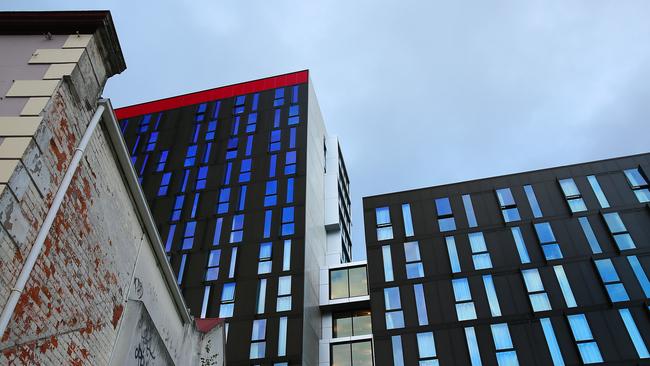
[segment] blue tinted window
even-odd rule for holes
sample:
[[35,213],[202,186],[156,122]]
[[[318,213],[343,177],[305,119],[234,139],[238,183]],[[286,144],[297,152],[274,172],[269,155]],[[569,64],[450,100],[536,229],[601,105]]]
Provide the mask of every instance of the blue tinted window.
[[294,178],[288,178],[287,181],[287,190],[286,203],[293,203],[294,199]]
[[402,346],[401,338],[398,334],[397,336],[392,336],[391,339],[393,355],[393,366],[404,366],[404,362]]
[[520,259],[521,264],[530,263],[530,259],[527,250],[523,237],[519,228],[517,227],[512,227],[511,230]]
[[241,161],[241,165],[239,177],[239,182],[249,182],[251,177],[251,171],[252,159],[245,159]]
[[292,87],[292,103],[298,103],[299,97],[299,87],[300,86],[296,85]]
[[203,189],[206,187],[208,168],[207,166],[203,166],[205,167],[200,167],[197,175],[197,179],[195,187],[196,190]]
[[294,207],[285,207],[282,211],[282,220],[281,235],[285,236],[286,235],[290,235],[294,234]]
[[197,152],[197,145],[190,145],[187,150],[184,165],[186,167],[194,165]]
[[155,145],[157,141],[158,136],[158,132],[152,132],[149,138],[149,140],[145,150],[148,151],[152,151],[155,149]]
[[603,362],[603,360],[598,347],[594,340],[590,329],[584,314],[576,314],[567,316],[573,335],[578,347],[583,363],[587,364]]
[[266,182],[265,194],[264,205],[266,207],[270,206],[274,206],[277,202],[277,182],[276,180],[273,180]]
[[578,306],[575,299],[567,277],[565,271],[561,265],[557,265],[553,267],[564,298],[566,303],[569,308]]
[[192,221],[190,221],[186,223],[185,231],[183,236],[182,249],[184,250],[191,249],[193,245],[193,243],[195,232],[196,226],[196,222]]
[[208,141],[214,140],[216,132],[217,126],[217,120],[208,122],[206,134],[205,132],[205,140]]
[[539,205],[534,191],[532,186],[530,185],[524,185],[524,187],[523,187],[535,218],[541,218],[543,215]]
[[501,313],[497,295],[493,280],[492,275],[485,275],[481,278],[483,278],[484,285],[491,313],[491,315],[495,317],[497,316],[501,316]]
[[216,219],[215,228],[215,232],[213,238],[213,245],[219,245],[221,232],[223,221],[223,217],[222,219],[221,217]]
[[230,239],[230,243],[232,243],[241,242],[243,238],[243,233],[244,215],[240,214],[233,217],[231,233]]
[[269,151],[276,151],[280,150],[281,146],[281,130],[273,130],[271,132],[269,146]]
[[252,107],[250,108],[254,111],[256,111],[258,107],[259,95],[259,93],[255,93],[253,96]]
[[439,198],[435,200],[436,208],[438,216],[452,215],[452,211],[449,199],[447,198]]
[[246,185],[242,185],[240,188],[239,203],[238,210],[240,211],[244,210],[246,197],[247,187]]
[[264,238],[269,238],[270,236],[271,231],[272,215],[272,211],[270,210],[266,210],[268,211],[265,211],[264,232],[263,234]]
[[175,221],[179,220],[181,215],[182,209],[183,207],[184,197],[185,196],[181,195],[175,198],[174,205],[171,216],[170,220]]
[[236,158],[237,154],[238,142],[238,138],[234,137],[233,137],[229,139],[227,143],[226,160],[230,160]]
[[206,144],[206,148],[203,155],[202,162],[204,164],[208,164],[210,155],[212,143],[210,142]]
[[635,322],[629,310],[630,309],[619,309],[619,312],[623,321],[627,331],[638,354],[639,358],[650,358],[650,354],[637,327]]
[[226,165],[224,176],[223,184],[226,185],[228,185],[230,181],[231,174],[232,168],[232,162],[228,162]]
[[196,213],[200,196],[200,193],[196,193],[194,196],[194,198],[192,206],[192,210],[190,216],[190,218],[194,218],[196,217]]
[[162,175],[161,182],[158,192],[158,196],[162,196],[167,194],[168,187],[170,183],[172,173],[168,172],[170,173],[165,173]]
[[385,310],[392,310],[401,309],[401,304],[399,287],[390,287],[384,289]]
[[290,149],[294,149],[296,146],[296,128],[291,128],[290,131],[290,140],[289,147]]
[[433,333],[431,332],[427,332],[425,333],[418,333],[416,337],[417,338],[418,350],[419,358],[431,358],[436,357],[436,351]]
[[460,272],[461,270],[460,264],[457,251],[454,237],[445,237],[448,252],[452,271],[454,273]]
[[471,366],[482,366],[480,352],[476,335],[473,327],[465,327],[465,332],[471,364]]
[[173,240],[175,232],[176,225],[170,225],[170,227],[166,241],[165,246],[165,250],[168,254],[171,250],[172,244],[173,244]]
[[276,173],[276,167],[277,159],[277,155],[272,155],[270,156],[269,165],[269,177],[275,177]]
[[426,299],[424,294],[423,285],[421,284],[416,284],[413,286],[414,290],[414,294],[416,303],[416,307],[418,319],[419,326],[428,325],[428,319],[426,303]]
[[395,280],[394,279],[392,261],[391,251],[389,245],[386,245],[382,246],[382,254],[384,270],[385,281],[388,282]]
[[587,218],[588,217],[581,217],[578,219],[584,234],[592,251],[592,253],[597,254],[602,253],[602,250]]
[[471,198],[472,197],[468,194],[462,196],[463,203],[468,221],[469,228],[470,227],[476,227],[477,223]]
[[587,178],[594,192],[601,207],[602,208],[606,208],[610,207],[610,206],[606,197],[600,186],[596,177],[592,175],[591,175],[587,177]]
[[280,127],[280,123],[281,111],[280,109],[276,109],[274,115],[274,122],[273,126],[274,128],[278,128]]
[[251,135],[247,137],[247,141],[246,145],[245,156],[250,156],[252,152],[253,140],[254,136],[252,135]]
[[650,282],[641,264],[636,256],[629,256],[627,258],[639,283],[641,286],[646,297],[650,299]]
[[542,328],[552,360],[554,366],[563,366],[565,365],[558,342],[557,341],[553,327],[551,322],[549,318],[541,318],[540,321]]
[[504,189],[500,189],[496,190],[497,197],[500,204],[502,208],[504,208],[510,206],[515,206],[516,204],[513,196],[511,192],[510,188],[502,188]]
[[555,242],[556,240],[554,236],[553,232],[549,223],[538,223],[534,225],[534,226],[541,244],[542,243],[544,243]]
[[413,236],[414,234],[413,226],[412,221],[410,206],[409,204],[403,204],[402,207],[403,220],[404,224],[405,234],[408,238],[408,236]]
[[219,197],[219,201],[217,207],[217,214],[222,214],[227,212],[229,207],[229,201],[231,188],[223,188],[220,190]]
[[189,179],[189,175],[190,171],[189,169],[185,169],[184,172],[183,180],[180,192],[185,192],[187,185],[187,183]]
[[183,276],[184,273],[187,256],[187,254],[183,254],[181,257],[181,261],[179,271],[178,270],[177,284],[180,285],[182,284]]
[[161,153],[156,170],[158,172],[163,171],[165,167],[165,165],[167,161],[169,150],[162,150]]

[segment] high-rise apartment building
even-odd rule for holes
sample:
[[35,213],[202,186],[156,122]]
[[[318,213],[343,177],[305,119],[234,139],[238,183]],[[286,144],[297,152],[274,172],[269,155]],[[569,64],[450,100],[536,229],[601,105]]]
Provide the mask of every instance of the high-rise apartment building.
[[369,197],[363,201],[374,344],[376,365],[559,365],[603,364],[628,365],[648,362],[650,338],[650,282],[647,274],[650,269],[650,154],[632,156]]
[[[319,363],[319,349],[324,348],[321,313],[328,315],[329,300],[321,301],[320,297],[329,282],[321,276],[331,266],[342,265],[351,261],[349,180],[337,138],[327,133],[307,70],[169,98],[123,108],[116,110],[132,160],[165,246],[165,250],[191,313],[197,317],[218,317],[226,320],[228,365],[315,365]],[[359,279],[367,307],[365,264],[361,263],[363,274]]]

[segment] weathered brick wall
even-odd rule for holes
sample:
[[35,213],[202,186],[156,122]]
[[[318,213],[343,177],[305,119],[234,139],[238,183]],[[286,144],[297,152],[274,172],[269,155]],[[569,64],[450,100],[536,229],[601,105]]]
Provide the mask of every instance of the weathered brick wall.
[[[23,294],[20,299],[8,328],[0,342],[0,364],[107,364],[115,339],[118,323],[123,311],[125,292],[130,282],[138,244],[146,239],[104,132],[99,126],[74,177]],[[30,249],[92,113],[85,100],[95,101],[100,91],[99,85],[70,81],[88,78],[77,71],[68,82],[64,80],[46,108],[43,121],[17,169],[0,199],[0,306],[4,307],[6,300]]]

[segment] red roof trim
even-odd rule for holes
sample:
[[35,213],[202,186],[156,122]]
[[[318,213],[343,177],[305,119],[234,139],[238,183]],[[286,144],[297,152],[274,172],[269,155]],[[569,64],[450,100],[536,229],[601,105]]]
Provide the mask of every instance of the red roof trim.
[[308,81],[308,70],[302,71],[270,77],[212,89],[167,98],[153,101],[120,108],[114,110],[118,119],[122,119],[178,108],[185,106],[231,97],[239,95],[252,93],[275,88],[304,83]]

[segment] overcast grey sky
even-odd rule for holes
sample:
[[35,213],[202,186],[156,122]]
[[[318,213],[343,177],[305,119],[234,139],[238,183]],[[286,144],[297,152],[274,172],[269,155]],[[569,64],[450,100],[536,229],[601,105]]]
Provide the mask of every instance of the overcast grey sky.
[[110,80],[104,94],[118,106],[309,68],[329,132],[340,137],[352,185],[355,259],[365,258],[361,201],[364,196],[649,151],[650,115],[650,1],[640,1],[205,1],[40,1],[2,1],[6,10],[82,9],[91,6],[111,10],[129,69]]

